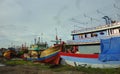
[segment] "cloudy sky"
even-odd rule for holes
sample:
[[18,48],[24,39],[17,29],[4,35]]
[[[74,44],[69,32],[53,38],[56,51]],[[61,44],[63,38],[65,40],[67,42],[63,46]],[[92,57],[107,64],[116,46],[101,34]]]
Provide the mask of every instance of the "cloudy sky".
[[57,31],[58,37],[65,41],[71,39],[71,31],[74,29],[79,29],[83,27],[91,27],[99,25],[105,24],[105,20],[102,19],[103,16],[106,15],[110,17],[111,19],[115,20],[120,21],[120,1],[118,0],[0,0],[0,47],[7,47],[12,45],[10,44],[17,45],[21,45],[21,44],[26,42],[27,44],[28,45],[34,42],[34,38],[41,37],[43,41],[47,41],[49,44],[53,44],[50,41],[55,39],[56,31],[56,27],[57,29]]

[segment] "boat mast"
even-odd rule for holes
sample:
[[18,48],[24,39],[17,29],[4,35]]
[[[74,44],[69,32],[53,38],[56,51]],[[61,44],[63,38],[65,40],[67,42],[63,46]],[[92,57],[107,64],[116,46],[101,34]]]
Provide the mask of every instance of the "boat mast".
[[40,37],[38,37],[38,44],[40,44]]
[[53,42],[55,42],[55,44],[59,44],[60,41],[61,43],[61,39],[58,39],[57,30],[57,28],[55,28],[56,33],[55,40],[50,41]]
[[56,34],[56,44],[58,44],[59,43],[57,33],[57,28],[55,28]]
[[35,43],[33,44],[36,44],[36,37],[34,40]]

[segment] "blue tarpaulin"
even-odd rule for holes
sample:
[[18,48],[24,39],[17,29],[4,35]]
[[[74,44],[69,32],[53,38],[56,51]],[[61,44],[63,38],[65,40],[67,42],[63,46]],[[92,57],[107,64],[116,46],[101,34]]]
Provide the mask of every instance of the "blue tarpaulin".
[[114,38],[105,39],[101,39],[101,52],[99,56],[99,60],[104,61],[116,61],[120,60],[120,37],[112,37]]

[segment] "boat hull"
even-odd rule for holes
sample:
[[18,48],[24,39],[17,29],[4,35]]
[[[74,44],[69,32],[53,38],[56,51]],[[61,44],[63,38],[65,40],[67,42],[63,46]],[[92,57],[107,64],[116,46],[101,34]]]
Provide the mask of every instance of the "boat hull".
[[[81,54],[72,54],[66,53],[60,53],[60,57],[62,58],[62,61],[69,65],[74,66],[86,67],[99,68],[116,68],[120,67],[120,61],[109,61],[103,62],[98,59],[98,55],[94,54],[91,55],[91,54],[82,54],[84,56],[81,56]],[[89,55],[89,57],[87,56]]]
[[58,46],[51,47],[41,52],[40,56],[38,57],[33,57],[27,58],[27,60],[31,60],[35,62],[39,62],[53,64],[59,64],[60,58],[59,53],[61,50],[61,45],[56,45]]
[[60,52],[55,52],[57,53],[54,53],[44,57],[37,58],[33,61],[36,62],[46,63],[53,64],[59,64],[59,60],[60,60],[58,53]]

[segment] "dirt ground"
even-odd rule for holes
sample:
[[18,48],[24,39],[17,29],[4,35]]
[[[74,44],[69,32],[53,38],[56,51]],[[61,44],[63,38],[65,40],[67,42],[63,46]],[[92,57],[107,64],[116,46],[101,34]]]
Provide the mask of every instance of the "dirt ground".
[[[5,66],[0,66],[0,74],[85,74],[85,73],[78,71],[67,71],[69,70],[65,71],[66,70],[58,72],[57,72],[50,69],[45,69],[41,67],[37,66],[27,65],[12,65],[14,66],[9,65],[11,66],[7,65]],[[0,64],[0,65],[4,65],[2,64],[1,63],[4,63],[4,61],[6,61],[4,58],[0,58]]]
[[42,70],[38,67],[34,66],[24,66],[20,65],[22,66],[18,65],[16,66],[0,66],[0,74],[86,74],[82,72],[71,71],[57,72],[56,72],[49,70]]

